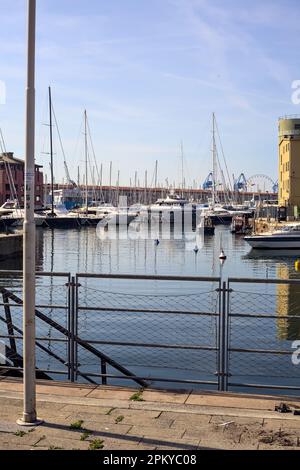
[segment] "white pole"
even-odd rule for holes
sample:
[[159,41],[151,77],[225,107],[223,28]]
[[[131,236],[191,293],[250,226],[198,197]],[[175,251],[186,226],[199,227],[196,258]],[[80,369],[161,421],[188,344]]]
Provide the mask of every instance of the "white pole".
[[25,168],[25,203],[24,226],[23,265],[23,354],[24,370],[23,374],[24,378],[24,400],[23,417],[18,423],[22,425],[38,425],[36,413],[36,387],[35,364],[35,234],[34,207],[35,159],[34,155],[35,149],[35,33],[36,11],[36,0],[28,0],[28,34],[26,106],[26,145]]

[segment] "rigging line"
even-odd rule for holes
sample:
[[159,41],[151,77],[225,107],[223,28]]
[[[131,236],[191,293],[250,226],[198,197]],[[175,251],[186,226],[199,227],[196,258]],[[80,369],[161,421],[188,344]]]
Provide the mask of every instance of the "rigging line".
[[[87,146],[87,157],[88,167],[92,184],[92,189],[93,199],[96,200],[98,200],[97,199],[95,180],[92,164],[90,157],[89,149]],[[87,124],[87,130],[88,128],[88,122]]]
[[226,200],[227,203],[231,203],[229,202],[231,201],[228,189],[226,183],[223,171],[221,167],[218,152],[216,148],[216,156],[218,167],[219,165],[220,174],[222,182],[224,196]]
[[[15,201],[17,205],[16,209],[18,210],[20,207],[19,200],[17,194],[16,189],[13,178],[10,164],[5,161],[5,159],[3,159],[4,163],[4,165],[8,178],[9,182],[10,190]],[[1,127],[0,129],[0,143],[2,151],[2,153],[7,153],[4,138]]]
[[220,145],[221,151],[223,158],[227,175],[229,184],[230,191],[232,192],[233,190],[231,183],[231,177],[230,179],[228,168],[222,143],[220,136],[220,134],[218,126],[217,121],[215,121],[217,133]]
[[74,181],[71,180],[69,171],[67,163],[66,156],[64,149],[60,132],[57,119],[56,116],[53,104],[53,101],[51,104],[55,125],[57,132],[59,140],[59,142],[63,156],[64,160],[64,164],[66,175],[68,182],[69,183],[74,184]]
[[47,109],[48,111],[48,95],[44,95],[44,100],[40,109],[42,110],[41,112],[41,116],[42,120],[39,124],[39,131],[37,131],[37,143],[36,147],[40,149],[38,153],[43,154],[45,153],[45,144],[46,138],[48,138],[44,132],[42,132],[44,125],[45,127],[44,121],[45,123],[46,119],[42,118],[47,115],[48,117]]
[[[81,137],[83,129],[84,121],[84,117],[83,117],[80,124],[79,129],[76,140],[74,151],[74,156],[78,155],[78,152],[79,142],[81,142]],[[80,160],[81,161],[79,157],[78,159],[78,164]],[[80,184],[82,183],[80,182],[79,182]]]
[[97,173],[97,177],[98,177],[97,183],[101,182],[100,181],[100,175],[98,165],[97,163],[95,151],[92,139],[90,127],[88,118],[87,120],[87,123],[88,135],[91,146],[91,148],[95,165]]
[[[91,147],[92,152],[96,170],[97,174],[97,181],[95,184],[95,186],[100,186],[100,201],[101,199],[104,203],[104,197],[102,187],[102,181],[103,175],[104,174],[100,174],[98,165],[96,157],[96,154],[92,138],[90,126],[88,118],[87,119],[87,127],[89,140]],[[103,169],[102,169],[101,173],[102,173]],[[96,191],[95,194],[96,196]]]

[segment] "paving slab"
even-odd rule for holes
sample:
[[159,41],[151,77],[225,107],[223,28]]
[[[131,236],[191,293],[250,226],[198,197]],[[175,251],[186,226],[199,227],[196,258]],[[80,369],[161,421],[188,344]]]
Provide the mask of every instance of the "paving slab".
[[103,441],[103,446],[104,444],[103,450],[133,450],[137,451],[148,450],[155,450],[155,446],[151,445],[143,444],[140,440],[136,441],[132,441],[128,439],[122,439],[124,440],[117,439],[105,438]]
[[264,419],[264,423],[263,424],[265,429],[276,429],[274,430],[284,429],[288,430],[291,429],[296,430],[300,433],[300,416],[298,416],[296,420],[291,417],[290,419],[267,419],[269,418]]
[[91,392],[92,391],[88,388],[75,387],[71,389],[69,388],[71,387],[63,387],[55,385],[48,385],[42,384],[44,385],[37,385],[37,393],[40,394],[47,394],[63,396],[63,395],[70,396],[71,392],[73,397],[83,397],[88,396]]
[[60,406],[62,406],[61,410],[64,412],[71,414],[72,413],[86,413],[96,415],[104,415],[109,413],[112,409],[111,407],[104,407],[100,405],[99,406],[87,405],[83,405],[63,404]]
[[218,425],[223,425],[227,423],[233,423],[241,425],[263,425],[264,419],[265,418],[253,417],[249,417],[226,415],[222,415],[220,416],[212,416],[210,422],[211,423]]
[[125,400],[129,400],[134,394],[137,390],[126,389],[116,388],[115,389],[111,387],[111,388],[98,387],[93,390],[89,392],[88,396],[89,398],[110,399]]
[[34,432],[26,433],[23,436],[8,432],[2,433],[1,431],[0,436],[0,447],[1,449],[5,449],[7,444],[19,446],[32,446],[36,444],[39,440],[39,435]]
[[141,440],[140,444],[145,445],[155,445],[155,449],[158,450],[197,450],[200,442],[199,439],[189,439],[167,438],[159,439],[158,437],[150,438],[145,437]]
[[184,432],[180,429],[165,429],[160,427],[146,426],[137,426],[133,425],[127,434],[148,438],[149,437],[154,438],[159,440],[172,439],[180,439]]
[[35,445],[36,450],[39,450],[40,447],[45,448],[49,450],[88,450],[90,443],[86,441],[75,440],[62,438],[58,438],[54,436],[48,436]]
[[188,413],[163,412],[162,412],[158,420],[161,421],[168,420],[172,421],[171,427],[184,426],[188,425],[195,426],[207,425],[211,419],[211,415],[192,414]]
[[158,390],[147,390],[142,393],[142,399],[146,401],[152,402],[167,403],[186,403],[188,398],[190,394],[190,391],[181,391],[173,392]]
[[[139,418],[141,414],[139,410],[133,409],[128,409],[116,408],[118,409],[113,409],[110,413],[110,415],[116,417],[122,415],[124,416],[124,420],[128,421],[129,420],[134,420],[135,418]],[[163,413],[159,410],[153,410],[155,411],[149,410],[144,410],[142,414],[145,419],[156,419]]]

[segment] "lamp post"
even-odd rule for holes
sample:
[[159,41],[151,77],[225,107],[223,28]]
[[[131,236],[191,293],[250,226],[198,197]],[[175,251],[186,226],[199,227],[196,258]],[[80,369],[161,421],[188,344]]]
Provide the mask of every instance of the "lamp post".
[[38,423],[36,413],[36,388],[35,355],[35,227],[34,214],[35,196],[34,192],[35,174],[35,159],[34,155],[35,149],[35,34],[36,12],[36,0],[28,0],[28,27],[27,50],[27,76],[26,99],[26,144],[25,167],[24,230],[23,249],[23,367],[24,397],[23,416],[17,423],[24,426],[37,425]]

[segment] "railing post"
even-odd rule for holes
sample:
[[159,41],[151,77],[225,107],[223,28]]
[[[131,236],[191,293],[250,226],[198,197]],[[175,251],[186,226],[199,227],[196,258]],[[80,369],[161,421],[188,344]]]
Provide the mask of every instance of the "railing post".
[[229,286],[225,281],[223,284],[223,391],[228,391],[228,384],[227,386],[228,380],[228,330],[229,326],[228,321],[228,311],[229,299],[230,291]]
[[227,391],[227,355],[228,351],[227,349],[228,327],[227,307],[228,295],[228,291],[227,286],[224,280],[220,289],[220,298],[219,321],[219,343],[218,347],[219,351],[218,372],[218,387],[219,391]]
[[17,359],[17,350],[16,341],[14,337],[14,329],[12,319],[11,312],[9,304],[9,299],[7,295],[3,293],[2,297],[3,297],[4,308],[7,326],[7,329],[9,337],[10,346],[11,350],[14,355],[13,360],[14,365],[19,365],[19,361]]
[[[78,313],[79,309],[78,300],[78,289],[80,285],[78,281],[78,277],[76,274],[76,278],[73,278],[74,290],[74,323],[73,328],[74,326],[73,335],[73,339],[78,337]],[[78,376],[78,343],[75,339],[73,342],[74,350],[74,378],[77,382]]]
[[68,338],[67,336],[68,344],[67,362],[68,372],[68,380],[71,380],[71,313],[72,309],[71,298],[71,280],[70,273],[68,277],[68,282],[66,286],[68,290],[68,316],[67,320]]
[[[107,373],[107,367],[106,362],[102,357],[101,359],[101,374],[102,374],[106,375]],[[102,385],[107,385],[107,377],[102,375]]]
[[220,282],[220,290],[219,313],[219,350],[218,373],[218,385],[219,391],[223,391],[224,389],[224,359],[223,343],[224,323],[224,282],[222,285]]
[[75,279],[72,275],[71,280],[69,285],[70,295],[70,307],[69,305],[70,313],[70,321],[68,331],[69,329],[69,362],[70,378],[71,382],[75,382],[75,344],[74,346],[75,341],[74,339],[75,335],[75,331],[74,327],[75,323],[74,316],[75,318]]

